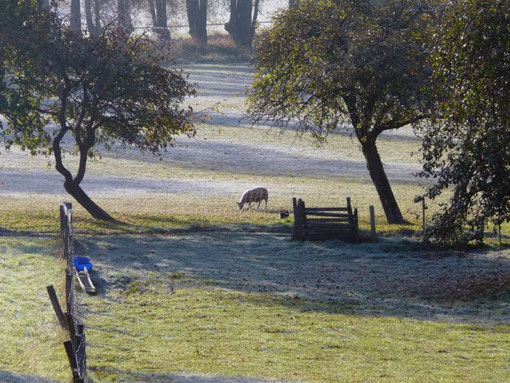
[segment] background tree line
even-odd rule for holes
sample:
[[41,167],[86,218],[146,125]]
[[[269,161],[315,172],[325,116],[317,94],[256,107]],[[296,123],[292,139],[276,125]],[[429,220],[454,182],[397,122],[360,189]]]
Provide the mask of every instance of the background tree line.
[[[228,20],[223,26],[238,47],[251,48],[257,25],[263,0],[65,0],[59,2],[62,10],[69,14],[71,28],[77,31],[86,26],[87,33],[98,36],[105,25],[115,22],[129,35],[134,31],[134,24],[133,20],[143,14],[150,20],[150,27],[159,38],[164,41],[168,41],[172,38],[169,26],[169,19],[186,20],[189,27],[188,31],[195,45],[202,49],[208,46],[208,32],[207,25],[212,22],[217,23],[219,14],[228,13]],[[293,0],[289,0],[289,6],[293,6],[297,3]]]

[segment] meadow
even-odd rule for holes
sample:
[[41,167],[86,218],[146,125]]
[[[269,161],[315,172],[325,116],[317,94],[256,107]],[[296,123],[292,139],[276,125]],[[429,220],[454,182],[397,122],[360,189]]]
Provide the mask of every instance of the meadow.
[[[299,136],[290,128],[282,131],[265,125],[253,126],[243,118],[245,86],[249,86],[251,75],[248,64],[194,64],[182,68],[198,86],[198,97],[187,101],[197,113],[208,115],[193,139],[177,138],[173,147],[159,157],[120,148],[104,153],[89,165],[83,185],[92,198],[122,223],[98,223],[75,203],[76,253],[91,258],[95,268],[92,278],[99,292],[96,296],[79,295],[78,311],[87,328],[90,378],[97,382],[263,382],[268,381],[291,382],[509,382],[510,342],[510,274],[509,227],[505,227],[503,247],[490,237],[486,248],[471,250],[440,250],[420,241],[421,206],[413,202],[427,184],[418,177],[420,140],[409,127],[380,137],[378,146],[402,212],[411,224],[404,226],[387,225],[358,144],[346,128],[333,135],[320,147],[306,135]],[[52,168],[51,158],[33,157],[17,149],[0,150],[0,282],[2,299],[0,334],[0,381],[66,382],[70,377],[58,325],[45,294],[45,286],[54,283],[61,295],[63,263],[57,258],[58,204],[70,198],[64,193],[61,176]],[[291,197],[303,198],[308,205],[343,205],[348,195],[360,212],[361,230],[368,231],[368,205],[375,205],[379,239],[376,243],[349,244],[338,241],[296,243],[289,241],[292,219],[279,220],[279,210],[291,210]],[[268,210],[240,211],[235,204],[244,190],[260,184],[269,189]],[[76,166],[77,159],[68,153],[65,161]],[[438,206],[431,203],[429,216]]]

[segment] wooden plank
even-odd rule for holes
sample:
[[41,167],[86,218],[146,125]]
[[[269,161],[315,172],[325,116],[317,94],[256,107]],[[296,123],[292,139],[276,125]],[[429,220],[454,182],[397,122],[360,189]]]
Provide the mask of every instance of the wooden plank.
[[340,213],[326,212],[306,212],[307,216],[329,217],[334,217],[348,219],[351,217],[347,214]]
[[348,211],[348,208],[346,207],[316,207],[312,208],[306,208],[307,213],[308,212],[321,211]]
[[47,286],[47,291],[51,302],[58,320],[62,328],[66,328],[67,325],[65,317],[59,302],[53,285],[49,285],[51,286]]
[[343,218],[307,218],[305,222],[305,224],[310,224],[319,223],[317,224],[324,223],[336,223],[340,224],[349,223],[349,221]]
[[346,223],[317,223],[309,224],[306,221],[304,227],[307,228],[330,228],[334,230],[350,229],[354,229],[354,225]]
[[95,294],[96,293],[96,289],[91,280],[87,269],[85,267],[84,270],[79,272],[76,268],[74,268],[75,272],[76,275],[81,288],[87,293],[91,294]]

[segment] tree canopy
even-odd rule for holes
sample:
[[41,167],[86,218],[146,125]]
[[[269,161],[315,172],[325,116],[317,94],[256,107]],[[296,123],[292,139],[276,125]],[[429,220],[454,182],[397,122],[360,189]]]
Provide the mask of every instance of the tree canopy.
[[[503,0],[457,0],[450,2],[443,14],[443,23],[435,35],[434,66],[440,92],[444,94],[447,101],[442,103],[444,119],[426,129],[423,143],[424,165],[423,175],[436,178],[436,184],[428,190],[428,196],[434,198],[452,187],[453,193],[450,201],[435,218],[434,226],[429,231],[431,237],[445,243],[464,242],[474,239],[481,242],[485,226],[490,223],[498,227],[510,218],[510,2]],[[475,230],[465,231],[466,223]]]
[[[13,38],[7,42],[13,51],[4,67],[7,99],[9,106],[4,112],[9,124],[1,129],[7,146],[16,145],[33,153],[53,154],[57,170],[65,177],[64,187],[90,214],[99,219],[113,219],[92,201],[80,187],[86,171],[87,158],[94,155],[94,150],[99,144],[108,150],[114,145],[127,146],[154,153],[167,148],[176,134],[193,135],[192,109],[180,106],[185,97],[193,95],[194,91],[179,71],[161,66],[161,59],[149,41],[141,36],[127,40],[123,32],[116,28],[105,28],[100,36],[89,37],[73,31],[53,13],[42,11],[39,17],[25,19],[21,24],[11,25],[17,28],[22,39]],[[65,136],[71,137],[76,146],[76,153],[79,157],[79,166],[74,175],[63,163],[61,142]],[[7,0],[11,6],[16,7],[17,0]]]
[[254,121],[269,120],[286,127],[290,122],[297,123],[299,131],[310,132],[319,141],[335,130],[347,129],[354,133],[359,141],[372,180],[376,188],[389,223],[405,223],[392,191],[376,146],[376,139],[383,132],[418,122],[431,116],[433,108],[429,86],[431,77],[424,31],[430,21],[428,9],[422,1],[391,2],[352,1],[346,0],[327,1],[303,0],[295,7],[284,12],[275,18],[273,27],[263,34],[257,46],[255,65],[256,73],[250,98],[250,113]]

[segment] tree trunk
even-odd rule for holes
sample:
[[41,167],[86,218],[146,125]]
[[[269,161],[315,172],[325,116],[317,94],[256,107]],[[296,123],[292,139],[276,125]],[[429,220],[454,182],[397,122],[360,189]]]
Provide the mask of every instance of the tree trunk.
[[186,0],[186,4],[188,19],[189,24],[190,28],[189,32],[195,44],[201,49],[207,48],[208,37],[207,32],[207,14],[208,0]]
[[406,223],[402,215],[393,193],[387,177],[379,154],[374,139],[370,139],[362,144],[362,150],[366,160],[368,169],[372,180],[376,188],[388,222],[390,224],[402,224]]
[[148,3],[151,16],[153,26],[156,26],[157,21],[155,8],[154,1],[155,0],[148,0]]
[[168,41],[172,38],[168,28],[167,13],[167,8],[166,10],[167,5],[166,0],[155,0],[156,16],[156,26],[155,24],[157,34],[160,36],[161,40]]
[[230,11],[230,17],[229,21],[225,26],[226,31],[229,33],[238,47],[251,48],[253,39],[252,0],[231,0]]
[[73,31],[77,33],[81,33],[81,9],[80,0],[71,0],[71,12],[70,23],[70,27]]
[[92,8],[92,0],[86,0],[84,1],[85,9],[86,21],[88,30],[90,35],[93,36],[97,36],[98,34],[98,29],[94,23],[93,19]]
[[86,209],[88,213],[92,215],[96,219],[108,221],[114,221],[114,219],[105,211],[94,202],[83,190],[80,185],[72,181],[68,182],[67,180],[63,183],[66,190],[82,207]]
[[126,36],[128,36],[133,32],[134,28],[132,24],[130,12],[130,4],[129,0],[118,0],[117,4],[118,22],[119,27],[123,30]]
[[252,25],[251,36],[252,43],[250,44],[253,44],[253,40],[257,26],[257,21],[259,12],[260,0],[255,0],[254,8],[253,13]]
[[100,0],[94,0],[94,6],[95,24],[97,33],[100,34],[102,30],[101,22],[100,9],[101,5],[100,4]]
[[61,129],[60,133],[53,139],[53,151],[55,159],[55,169],[65,177],[64,187],[69,194],[74,197],[77,202],[89,212],[94,218],[109,221],[114,221],[114,219],[94,202],[90,198],[79,185],[84,176],[87,159],[87,155],[88,149],[83,146],[80,150],[80,163],[77,177],[74,180],[71,173],[63,164],[60,143],[67,131],[67,129]]

